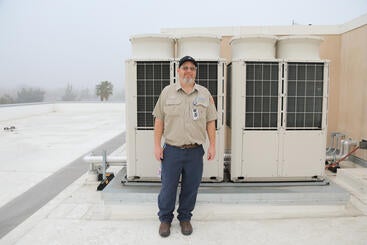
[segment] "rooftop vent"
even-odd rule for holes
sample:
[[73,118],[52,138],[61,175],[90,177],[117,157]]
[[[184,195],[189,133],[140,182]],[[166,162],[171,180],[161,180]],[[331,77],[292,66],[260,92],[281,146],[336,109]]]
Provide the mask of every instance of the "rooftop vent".
[[182,36],[177,39],[177,54],[178,58],[182,57],[186,55],[189,55],[197,59],[198,58],[205,60],[219,59],[220,55],[220,43],[221,39],[217,36],[209,35],[191,35],[189,36]]
[[320,60],[319,51],[320,44],[324,40],[320,37],[312,36],[286,36],[279,39],[277,43],[277,58],[286,59],[292,59],[313,60]]
[[161,59],[159,60],[166,59],[174,59],[174,39],[168,35],[158,34],[146,34],[144,35],[139,35],[133,36],[129,39],[132,45],[132,59],[141,59],[150,60]]
[[232,47],[232,60],[241,59],[275,59],[275,43],[278,38],[274,36],[262,35],[243,35],[241,36],[236,36],[231,39],[230,44]]

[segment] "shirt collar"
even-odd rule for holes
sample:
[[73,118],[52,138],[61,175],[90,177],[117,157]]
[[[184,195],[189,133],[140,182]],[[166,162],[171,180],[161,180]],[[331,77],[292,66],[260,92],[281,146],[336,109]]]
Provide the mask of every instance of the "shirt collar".
[[[176,91],[180,91],[178,90],[182,89],[182,87],[180,83],[181,82],[176,82]],[[196,90],[199,91],[198,88],[197,84],[195,82],[193,89],[194,92]]]

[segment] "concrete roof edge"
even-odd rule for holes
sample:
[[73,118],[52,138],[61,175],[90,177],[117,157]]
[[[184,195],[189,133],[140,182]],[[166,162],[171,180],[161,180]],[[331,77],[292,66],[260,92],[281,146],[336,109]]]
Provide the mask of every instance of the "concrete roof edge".
[[199,35],[203,33],[225,36],[252,35],[250,34],[277,35],[338,35],[362,26],[367,24],[367,13],[341,25],[300,25],[278,26],[238,26],[216,27],[206,27],[184,28],[162,28],[161,33],[176,35],[198,34]]
[[367,24],[367,13],[365,14],[360,16],[348,22],[344,23],[341,27],[341,32],[339,33],[344,33],[352,30],[358,28]]

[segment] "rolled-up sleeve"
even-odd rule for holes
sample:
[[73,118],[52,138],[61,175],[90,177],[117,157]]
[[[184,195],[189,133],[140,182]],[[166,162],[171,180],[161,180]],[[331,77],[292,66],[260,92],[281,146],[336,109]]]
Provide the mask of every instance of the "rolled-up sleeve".
[[217,120],[217,111],[215,107],[215,105],[213,99],[210,99],[210,101],[207,112],[207,122],[215,120]]

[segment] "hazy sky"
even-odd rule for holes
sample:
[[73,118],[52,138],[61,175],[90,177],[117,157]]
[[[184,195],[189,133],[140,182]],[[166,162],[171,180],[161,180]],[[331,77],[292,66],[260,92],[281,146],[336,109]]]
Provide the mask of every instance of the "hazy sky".
[[131,54],[129,37],[134,34],[159,33],[161,28],[223,26],[291,25],[293,19],[298,24],[329,25],[341,24],[367,13],[367,0],[254,0],[250,1],[244,0],[202,0],[133,0],[127,1],[119,0],[0,0],[0,89],[17,88],[24,85],[46,88],[63,88],[70,82],[75,88],[94,87],[99,81],[106,80],[110,81],[117,87],[123,87],[124,77],[124,62]]

